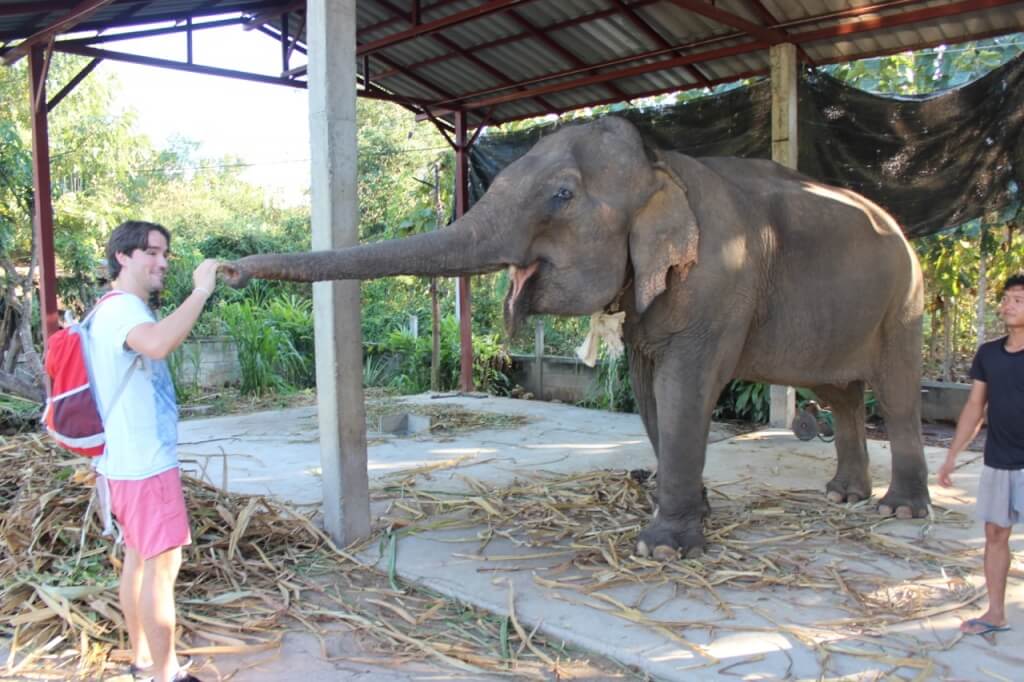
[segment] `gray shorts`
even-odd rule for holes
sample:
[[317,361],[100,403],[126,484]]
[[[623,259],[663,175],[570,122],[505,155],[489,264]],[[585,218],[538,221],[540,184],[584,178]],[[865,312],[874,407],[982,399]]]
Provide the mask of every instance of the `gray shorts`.
[[1024,470],[1004,470],[983,466],[977,497],[978,516],[981,520],[1001,527],[1008,528],[1017,523],[1024,512]]

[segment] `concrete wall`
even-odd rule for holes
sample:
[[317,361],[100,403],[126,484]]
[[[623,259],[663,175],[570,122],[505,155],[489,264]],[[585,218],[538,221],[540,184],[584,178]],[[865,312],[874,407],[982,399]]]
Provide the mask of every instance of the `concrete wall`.
[[[590,368],[574,358],[547,356],[543,358],[542,375],[538,376],[535,357],[527,355],[513,355],[513,380],[539,399],[546,400],[556,399],[568,403],[576,403],[586,398],[589,392],[594,390],[599,367]],[[955,422],[966,401],[970,388],[969,384],[922,381],[922,420],[927,421]]]
[[922,381],[922,421],[942,421],[955,423],[967,400],[970,390],[970,385],[961,383],[927,381]]
[[175,371],[178,382],[210,388],[239,383],[241,376],[237,346],[233,340],[227,337],[217,337],[200,339],[187,342],[176,352]]
[[542,371],[538,372],[535,356],[513,355],[513,380],[539,399],[546,400],[558,400],[568,403],[578,402],[586,398],[589,392],[594,390],[597,379],[599,364],[592,369],[575,358],[555,356],[543,356]]

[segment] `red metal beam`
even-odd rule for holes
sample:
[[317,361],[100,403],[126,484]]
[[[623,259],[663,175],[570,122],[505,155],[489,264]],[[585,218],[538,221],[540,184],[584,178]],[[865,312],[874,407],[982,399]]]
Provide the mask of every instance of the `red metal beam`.
[[47,104],[47,113],[52,112],[56,107],[67,95],[71,93],[78,84],[83,80],[101,63],[102,59],[96,58],[92,60],[61,89]]
[[40,14],[64,10],[68,9],[74,5],[74,0],[38,0],[30,2],[22,2],[8,3],[0,5],[0,16],[14,16],[22,14]]
[[59,329],[56,292],[55,260],[53,226],[53,217],[48,136],[48,123],[45,90],[47,56],[42,45],[34,45],[29,48],[29,87],[31,103],[32,136],[33,204],[33,222],[39,267],[40,309],[44,341]]
[[[779,23],[772,13],[762,4],[761,0],[745,0],[745,4],[755,13],[764,24],[774,27]],[[796,48],[799,61],[809,65],[814,66],[815,62],[799,44]],[[780,30],[785,35],[785,31]]]
[[490,0],[482,5],[455,13],[446,17],[419,25],[362,45],[357,48],[357,57],[412,39],[418,38],[449,27],[474,20],[484,16],[505,10],[506,8],[532,1],[533,0]]
[[[682,92],[706,86],[696,83],[680,87],[674,86],[649,90],[636,93],[633,97],[637,99],[669,93]],[[710,87],[743,79],[769,76],[769,69],[764,69],[745,72],[727,77],[710,80]],[[608,104],[614,104],[620,100],[612,98],[593,100],[581,105],[574,105],[574,110],[586,107],[593,107]],[[531,114],[516,114],[518,115],[492,121],[492,125],[499,126],[506,123],[522,120],[535,117]]]
[[[613,0],[614,4],[618,7],[623,16],[630,20],[641,32],[645,34],[658,46],[662,48],[672,48],[671,43],[660,33],[656,30],[635,11],[632,7],[628,5],[622,0]],[[693,65],[685,65],[683,68],[700,84],[705,85],[709,82],[707,77]]]
[[246,30],[250,30],[269,21],[282,15],[297,11],[306,7],[306,0],[294,0],[293,2],[287,3],[264,11],[254,15],[245,21],[245,26]]
[[[460,389],[467,393],[473,391],[473,361],[471,305],[471,290],[469,277],[463,276],[458,279],[461,354],[460,361]],[[468,209],[468,185],[469,173],[466,112],[458,112],[455,117],[455,141],[456,145],[455,182],[455,217],[460,218]]]
[[105,6],[115,2],[115,0],[83,0],[68,13],[68,15],[47,27],[35,33],[4,54],[3,59],[4,64],[9,65],[14,63],[27,54],[30,49],[37,45],[50,42],[57,34],[68,31]]
[[[561,56],[571,64],[578,67],[586,66],[585,62],[574,53],[550,37],[548,30],[542,31],[526,18],[514,10],[509,10],[506,15],[522,27],[536,39]],[[621,101],[628,100],[629,96],[613,84],[608,84],[605,86],[614,96],[618,96]]]
[[[880,11],[908,5],[921,4],[929,0],[883,0],[873,4],[831,12],[778,24],[771,27],[780,30],[844,18],[876,13]],[[538,28],[548,35],[570,27],[619,14],[620,10],[616,7],[580,17],[566,20]],[[673,50],[680,50],[732,40],[743,37],[745,33],[740,32],[717,36],[692,43],[675,46]],[[405,66],[407,71],[412,71],[455,58],[459,55],[447,53]],[[528,30],[487,43],[488,49],[518,42],[533,36]],[[639,0],[628,5],[633,10],[662,1],[660,0]],[[391,72],[385,71],[375,75],[375,80],[383,81],[395,74]],[[433,7],[450,4],[458,0],[443,0]],[[375,25],[393,24],[395,19]],[[361,29],[366,33],[371,32],[371,28]],[[665,50],[659,50],[655,54],[665,54]],[[591,69],[599,68],[603,65],[593,65]],[[614,63],[622,63],[621,59]]]
[[191,30],[196,31],[235,25],[239,25],[243,20],[239,18],[232,18],[223,20],[211,21],[189,26],[181,25],[162,28],[93,36],[88,38],[66,39],[55,43],[60,46],[69,45],[92,45],[164,35],[180,33]]
[[729,12],[723,10],[703,0],[669,0],[674,4],[685,10],[698,14],[719,23],[737,29],[771,45],[787,41],[786,34],[774,29],[761,26]]
[[[435,33],[430,35],[431,39],[440,44],[450,51],[455,52],[481,70],[505,85],[514,86],[516,82],[499,69],[487,63],[446,36]],[[401,14],[400,10],[387,0],[377,0],[380,5],[397,16]],[[538,97],[536,101],[546,113],[552,113],[557,109],[549,103]]]
[[[754,41],[735,46],[639,65],[618,70],[532,88],[523,93],[510,93],[483,98],[478,100],[462,101],[462,108],[467,110],[480,109],[521,99],[525,96],[560,92],[657,71],[661,71],[703,61],[710,61],[770,47],[766,42]],[[634,57],[628,61],[635,61]],[[550,80],[550,76],[543,80]]]
[[55,49],[61,52],[83,56],[171,69],[194,73],[239,79],[254,82],[289,86],[299,88],[306,88],[307,84],[301,81],[216,67],[205,66],[126,53],[104,50],[85,46],[56,44]]
[[[788,35],[788,41],[800,44],[837,36],[872,31],[930,19],[963,14],[993,7],[1017,3],[1022,0],[964,0],[956,3],[881,17],[871,16],[836,26]],[[770,44],[766,41],[755,40],[738,45],[626,68],[569,81],[565,81],[529,89],[526,93],[543,95],[592,85],[609,81],[676,67],[689,63],[696,63],[734,56],[768,48]],[[518,100],[523,97],[516,92],[473,100],[474,94],[454,101],[461,104],[463,109],[478,109]],[[666,51],[661,50],[633,56],[617,61],[623,63],[656,57]],[[563,72],[556,74],[549,74],[531,82],[540,82],[573,75]],[[614,64],[596,65],[587,70],[603,68]],[[914,46],[908,46],[901,51],[911,50]],[[851,60],[860,56],[851,54]],[[450,102],[437,102],[439,106]]]
[[917,23],[936,19],[962,15],[1021,2],[1021,0],[964,0],[949,4],[922,8],[901,13],[876,16],[866,16],[846,23],[793,35],[792,38],[803,43],[842,36]]
[[[604,10],[581,17],[569,19],[542,27],[536,27],[537,31],[549,36],[554,33],[561,30],[618,14],[618,8]],[[485,47],[489,49],[515,43],[536,36],[527,29],[522,32],[491,41]],[[411,71],[429,66],[455,58],[459,55],[447,53],[419,61],[415,64],[408,65],[407,69]],[[631,5],[631,7],[639,7],[654,4],[662,0],[639,0]],[[375,80],[383,80],[395,75],[389,72],[383,72],[375,76]],[[360,33],[371,33],[370,29],[362,29]]]

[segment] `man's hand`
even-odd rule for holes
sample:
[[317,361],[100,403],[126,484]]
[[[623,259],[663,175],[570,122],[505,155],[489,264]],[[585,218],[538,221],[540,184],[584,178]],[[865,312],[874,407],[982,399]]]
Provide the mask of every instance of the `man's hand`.
[[955,468],[956,455],[950,452],[937,471],[937,481],[940,486],[948,488],[953,486],[951,475]]
[[215,259],[206,259],[196,267],[193,273],[193,282],[195,288],[205,290],[208,294],[212,294],[216,286],[216,275],[219,261]]

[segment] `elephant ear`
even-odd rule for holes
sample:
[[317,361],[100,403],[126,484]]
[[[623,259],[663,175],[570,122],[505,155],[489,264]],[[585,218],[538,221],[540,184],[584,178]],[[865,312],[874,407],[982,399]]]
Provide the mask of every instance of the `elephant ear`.
[[629,236],[629,246],[635,281],[636,311],[642,314],[656,297],[667,288],[670,269],[675,268],[680,278],[685,279],[690,268],[697,263],[699,230],[697,220],[691,209],[685,186],[679,176],[662,160],[653,165],[660,185],[635,217]]

